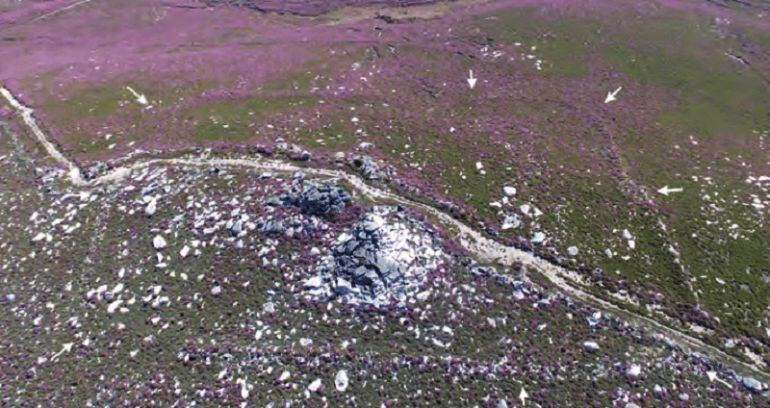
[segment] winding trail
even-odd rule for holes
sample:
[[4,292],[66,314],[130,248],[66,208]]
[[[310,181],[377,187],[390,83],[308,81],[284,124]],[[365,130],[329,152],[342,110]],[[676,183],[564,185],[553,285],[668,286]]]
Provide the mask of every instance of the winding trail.
[[41,20],[58,14],[67,10],[69,10],[84,4],[91,2],[93,0],[80,0],[68,5],[62,7],[35,18],[29,22],[33,22]]
[[467,251],[482,261],[508,266],[518,263],[541,273],[556,287],[569,297],[616,316],[630,323],[646,328],[663,336],[670,342],[687,352],[697,352],[733,370],[738,374],[752,377],[766,383],[770,383],[770,375],[755,364],[746,363],[694,337],[655,320],[624,309],[615,304],[597,297],[572,282],[580,279],[577,273],[543,259],[532,253],[502,244],[487,237],[446,213],[432,207],[367,184],[361,177],[340,170],[302,167],[279,160],[260,158],[237,159],[189,158],[147,159],[116,168],[97,178],[86,180],[77,165],[63,154],[41,129],[33,115],[34,111],[20,102],[7,88],[0,86],[0,93],[17,112],[30,130],[51,157],[60,164],[67,168],[69,181],[77,187],[92,187],[121,181],[129,177],[133,172],[152,166],[246,168],[267,171],[292,173],[299,171],[315,176],[338,178],[345,181],[367,198],[374,200],[385,200],[425,212],[450,227],[456,232],[458,240]]

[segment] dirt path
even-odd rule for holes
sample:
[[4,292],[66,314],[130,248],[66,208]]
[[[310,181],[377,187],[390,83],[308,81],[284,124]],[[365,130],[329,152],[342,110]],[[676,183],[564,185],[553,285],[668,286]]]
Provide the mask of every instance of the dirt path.
[[372,200],[385,200],[425,212],[451,228],[457,234],[456,239],[478,260],[508,266],[518,263],[541,273],[557,288],[570,297],[634,324],[658,333],[687,352],[697,352],[732,369],[738,374],[751,376],[765,383],[770,382],[770,374],[753,364],[746,363],[692,336],[652,319],[624,309],[612,303],[592,295],[573,283],[579,279],[579,274],[545,260],[532,253],[502,244],[489,238],[440,210],[370,185],[358,176],[338,170],[302,167],[278,160],[259,158],[237,159],[191,158],[148,159],[116,168],[97,178],[86,180],[75,163],[66,157],[41,129],[33,115],[34,111],[23,104],[6,88],[0,86],[0,93],[17,112],[30,130],[52,158],[68,169],[68,178],[73,185],[84,188],[119,182],[127,178],[134,172],[152,166],[244,168],[276,172],[294,172],[301,171],[309,175],[338,178],[347,182],[363,195]]

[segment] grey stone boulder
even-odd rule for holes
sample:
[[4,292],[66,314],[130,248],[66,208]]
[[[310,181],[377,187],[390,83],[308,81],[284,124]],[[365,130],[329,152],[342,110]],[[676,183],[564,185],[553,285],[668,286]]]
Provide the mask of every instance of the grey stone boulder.
[[367,180],[376,180],[385,179],[384,175],[379,168],[373,159],[369,156],[363,155],[352,157],[349,161],[350,165]]
[[742,377],[741,382],[742,385],[746,388],[753,392],[758,393],[762,392],[764,388],[761,382],[751,377]]

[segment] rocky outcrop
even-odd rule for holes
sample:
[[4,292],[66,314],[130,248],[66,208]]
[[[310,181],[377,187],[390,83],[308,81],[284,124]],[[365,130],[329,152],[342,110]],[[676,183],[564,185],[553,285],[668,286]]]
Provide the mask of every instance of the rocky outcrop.
[[299,207],[302,213],[307,215],[324,216],[329,216],[337,214],[343,210],[346,204],[352,201],[350,194],[343,188],[328,182],[319,183],[304,181],[300,186],[285,194],[278,200],[274,200],[270,203],[275,204],[289,205]]
[[419,292],[427,273],[437,268],[446,256],[441,248],[437,238],[422,224],[401,208],[381,206],[373,208],[357,223],[348,231],[339,236],[330,256],[324,259],[315,276],[305,281],[305,288],[315,295],[331,297],[336,296],[351,304],[382,306],[407,301]]

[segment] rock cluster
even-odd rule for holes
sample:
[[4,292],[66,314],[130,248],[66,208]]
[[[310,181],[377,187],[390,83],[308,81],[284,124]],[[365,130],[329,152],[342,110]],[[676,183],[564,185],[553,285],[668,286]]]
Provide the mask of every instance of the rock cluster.
[[323,260],[317,275],[307,280],[304,286],[314,294],[330,296],[335,295],[352,304],[370,304],[378,307],[408,300],[419,291],[420,286],[428,272],[437,268],[445,256],[438,241],[428,229],[400,208],[385,206],[373,207],[352,229],[339,236],[330,256]]
[[307,215],[324,216],[328,216],[339,213],[352,199],[349,193],[343,188],[335,185],[330,182],[319,183],[304,181],[300,188],[295,189],[283,195],[280,199],[281,204],[299,207],[302,213]]

